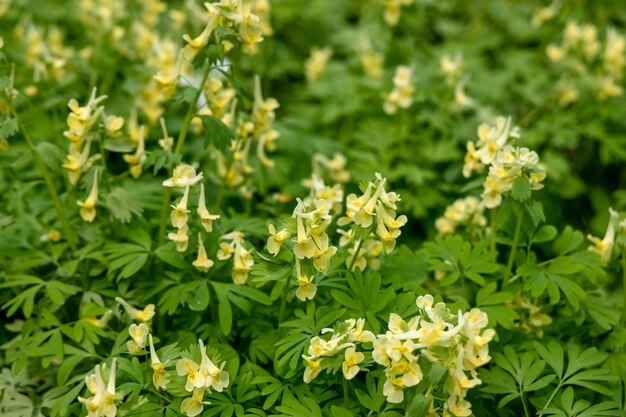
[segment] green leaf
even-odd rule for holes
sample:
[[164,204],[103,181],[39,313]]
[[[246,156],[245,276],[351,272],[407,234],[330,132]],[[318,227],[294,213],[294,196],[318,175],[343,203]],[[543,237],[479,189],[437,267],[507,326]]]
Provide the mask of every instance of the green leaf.
[[519,177],[513,181],[511,192],[511,196],[513,199],[521,202],[527,200],[531,195],[531,189],[529,181],[523,177]]
[[427,415],[432,399],[423,395],[424,394],[417,394],[413,399],[407,407],[405,413],[405,417],[423,417]]
[[106,206],[115,219],[123,223],[127,223],[131,221],[133,215],[140,217],[143,211],[143,208],[140,201],[122,187],[115,187],[106,195]]
[[192,293],[193,295],[188,304],[190,309],[196,311],[205,311],[209,304],[210,296],[208,285],[206,281],[201,281],[198,286],[196,290]]
[[187,265],[179,252],[177,251],[173,242],[168,242],[155,250],[154,253],[158,258],[166,263],[179,269],[186,269]]
[[229,147],[234,136],[231,130],[219,119],[213,116],[207,115],[200,116],[205,129],[205,137],[204,146],[207,147],[212,145],[219,150],[224,151]]

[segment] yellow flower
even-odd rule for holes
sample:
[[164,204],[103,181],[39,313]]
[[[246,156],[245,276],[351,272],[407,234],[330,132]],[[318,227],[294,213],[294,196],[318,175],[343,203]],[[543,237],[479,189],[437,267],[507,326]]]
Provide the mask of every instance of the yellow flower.
[[322,359],[312,359],[303,355],[303,357],[307,363],[304,374],[303,379],[305,383],[309,383],[318,376],[321,370],[321,363]]
[[324,48],[313,48],[309,57],[305,64],[305,75],[308,82],[314,82],[320,78],[325,68],[328,61],[332,55],[333,52],[331,48],[326,47]]
[[310,278],[305,275],[298,275],[297,280],[299,286],[296,290],[296,296],[300,301],[304,301],[307,299],[312,299],[316,296],[317,286],[313,282],[313,276]]
[[87,399],[78,396],[78,401],[84,404],[88,411],[88,416],[101,416],[112,417],[117,415],[117,406],[114,402],[123,399],[123,394],[115,392],[116,364],[115,357],[112,362],[111,369],[106,386],[101,372],[107,368],[105,364],[95,366],[95,373],[86,377],[86,383],[87,387],[93,396]]
[[88,318],[87,321],[97,327],[101,328],[105,328],[113,314],[112,310],[108,310],[100,319],[92,318]]
[[199,203],[198,207],[197,212],[201,220],[202,225],[205,230],[210,233],[213,228],[212,222],[221,217],[218,215],[211,215],[208,210],[206,206],[205,197],[204,186],[201,182],[200,187]]
[[195,267],[202,272],[207,272],[214,264],[213,260],[209,259],[207,256],[200,233],[198,233],[198,255],[196,260],[191,264]]
[[344,377],[348,380],[352,379],[356,376],[359,371],[359,363],[363,362],[364,358],[364,354],[360,352],[355,352],[355,347],[348,347],[345,351],[345,358],[343,362],[342,367]]
[[77,203],[80,207],[80,214],[84,221],[91,222],[95,219],[96,215],[96,205],[98,197],[98,180],[97,175],[94,175],[93,183],[92,188],[88,197],[85,201],[77,201]]
[[137,320],[144,322],[148,322],[154,317],[155,313],[155,308],[154,304],[148,304],[143,310],[139,310],[132,306],[130,304],[120,297],[116,297],[115,300],[122,305],[127,313],[132,319]]
[[154,347],[152,335],[148,335],[149,341],[151,360],[151,366],[153,370],[153,383],[156,389],[166,389],[166,387],[169,382],[169,376],[165,369],[166,364],[163,364],[159,359],[157,355]]
[[196,170],[190,165],[182,163],[175,168],[173,172],[173,176],[163,182],[163,185],[167,187],[185,187],[193,185],[200,181],[203,177],[202,173],[196,175]]
[[274,224],[269,224],[268,229],[271,236],[268,238],[267,245],[267,249],[269,253],[275,256],[279,253],[281,245],[288,239],[290,238],[291,234],[288,230],[284,229],[277,233]]
[[185,252],[188,246],[188,236],[187,234],[188,230],[188,226],[184,224],[184,226],[178,229],[176,233],[172,232],[168,233],[168,238],[174,242],[178,252]]
[[186,60],[191,62],[195,58],[202,48],[204,48],[208,43],[210,37],[215,27],[216,22],[219,15],[218,13],[214,13],[206,26],[201,34],[197,37],[193,39],[187,34],[183,34],[183,38],[187,43],[183,50],[183,54]]
[[136,354],[142,351],[145,347],[146,339],[149,333],[149,330],[145,323],[141,323],[138,325],[133,323],[130,326],[128,331],[130,336],[134,340],[128,341],[127,346],[130,352]]
[[185,413],[189,417],[193,417],[199,414],[203,411],[203,404],[211,404],[208,402],[204,402],[203,399],[205,388],[195,388],[191,397],[183,400],[181,406],[181,412]]
[[190,187],[186,185],[183,196],[180,201],[176,206],[172,205],[171,207],[175,210],[172,211],[170,216],[172,225],[177,228],[180,229],[186,226],[187,223],[189,210],[187,209]]
[[136,179],[140,177],[143,169],[143,164],[147,157],[145,151],[144,126],[140,126],[138,138],[137,149],[133,155],[124,155],[123,157],[124,161],[128,163],[131,166],[130,169],[131,176]]
[[588,248],[588,250],[595,252],[599,254],[603,262],[607,262],[610,260],[616,235],[616,226],[619,221],[619,213],[609,207],[610,219],[604,237],[602,240],[591,235],[587,235],[592,244]]
[[107,133],[110,137],[115,137],[119,135],[124,123],[124,117],[119,117],[112,115],[108,115],[104,120],[104,126]]

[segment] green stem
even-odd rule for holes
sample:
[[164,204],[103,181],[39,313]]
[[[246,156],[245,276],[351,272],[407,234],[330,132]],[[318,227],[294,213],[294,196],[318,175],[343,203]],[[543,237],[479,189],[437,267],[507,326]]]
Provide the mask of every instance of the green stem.
[[[229,155],[227,164],[225,177],[223,178],[219,188],[218,193],[213,210],[217,213],[219,213],[221,204],[223,197],[225,189],[226,183],[226,179],[234,163],[234,151],[231,151],[230,155]],[[235,150],[238,145],[239,144],[235,145]]]
[[523,395],[523,393],[520,393],[523,406],[525,414],[526,417],[530,417],[530,415],[527,404],[526,405],[526,400]]
[[279,338],[282,338],[282,328],[279,326],[283,323],[286,309],[287,302],[287,298],[289,287],[289,283],[291,274],[287,274],[285,279],[284,286],[281,297],[281,303],[278,320],[278,330]]
[[347,409],[349,409],[349,397],[348,380],[344,378],[342,378],[343,380],[343,385],[344,403],[344,407]]
[[349,269],[350,272],[353,272],[361,249],[364,241],[365,241],[365,238],[364,238],[360,240],[355,251],[354,256],[350,264]]
[[511,274],[520,235],[522,223],[524,215],[523,210],[518,216],[516,225],[515,232],[511,248],[511,250],[507,264],[507,268],[505,274],[503,282],[503,289],[506,285],[507,281]]
[[496,230],[497,212],[497,208],[493,208],[492,210],[491,208],[491,217],[490,221],[491,225],[490,236],[490,247],[491,251],[495,251],[496,249]]
[[35,164],[41,173],[43,177],[54,205],[57,212],[58,218],[64,230],[68,242],[73,252],[77,251],[77,241],[66,215],[66,212],[60,199],[51,176],[38,151],[35,147],[32,139],[22,123],[16,110],[13,105],[11,97],[7,95],[7,102],[10,110],[18,124],[18,126],[28,146],[32,153]]
[[[197,91],[189,105],[181,130],[177,139],[174,155],[180,155],[182,152],[191,121],[196,111],[196,105],[200,96],[203,91],[209,76],[211,69],[211,65],[206,61],[203,77]],[[165,233],[167,225],[168,212],[172,191],[168,186],[164,192],[160,218],[158,240],[158,246],[160,246],[164,243]]]
[[550,405],[556,394],[561,387],[561,384],[559,383],[547,401],[543,408],[544,411],[549,405]]

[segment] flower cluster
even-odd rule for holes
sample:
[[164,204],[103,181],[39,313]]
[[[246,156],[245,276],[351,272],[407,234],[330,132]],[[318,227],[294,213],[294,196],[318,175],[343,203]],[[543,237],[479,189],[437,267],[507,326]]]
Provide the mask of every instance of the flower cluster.
[[217,38],[216,29],[219,27],[229,28],[233,30],[245,53],[252,54],[256,53],[259,43],[263,41],[263,28],[267,31],[266,24],[262,24],[261,19],[253,11],[251,5],[244,5],[244,0],[222,0],[218,3],[205,3],[204,5],[208,11],[207,15],[208,21],[201,34],[194,38],[186,34],[182,37],[187,44],[183,51],[186,60],[191,61],[195,58],[202,49],[208,45],[213,35],[216,35],[216,43],[221,44],[224,48],[225,52],[228,52],[235,46],[230,40]]
[[435,304],[431,294],[417,297],[416,303],[420,311],[419,315],[406,322],[400,317],[392,313],[390,317],[388,331],[384,334],[378,335],[374,343],[373,359],[379,364],[385,366],[386,380],[383,391],[389,402],[398,403],[404,399],[404,389],[418,384],[424,376],[418,362],[419,356],[416,351],[432,363],[443,365],[448,369],[447,399],[444,405],[444,411],[456,416],[466,416],[471,414],[471,404],[465,400],[467,390],[481,383],[477,375],[476,368],[485,364],[490,360],[488,344],[496,333],[492,329],[484,330],[488,323],[487,315],[478,309],[473,309],[469,312],[463,314],[459,311],[457,315],[452,314],[443,302]]
[[581,86],[585,85],[585,74],[592,74],[592,81],[589,88],[594,91],[597,101],[603,101],[611,97],[624,95],[624,89],[621,83],[626,62],[626,38],[612,28],[607,29],[604,46],[598,38],[598,29],[592,24],[579,25],[573,21],[569,21],[564,30],[561,44],[551,44],[546,49],[546,53],[550,61],[564,69],[564,74],[557,85],[559,105],[567,105],[578,100]]
[[117,416],[117,408],[116,401],[123,400],[123,394],[116,391],[115,383],[116,375],[116,359],[114,358],[112,362],[110,371],[106,383],[102,373],[106,372],[106,364],[96,365],[94,373],[89,375],[85,378],[86,385],[92,396],[89,398],[78,397],[78,401],[85,405],[87,409],[87,417]]
[[414,0],[383,0],[384,7],[384,11],[383,18],[386,24],[393,27],[397,25],[399,21],[400,15],[400,11],[401,7],[406,6],[412,5]]
[[512,125],[511,118],[497,117],[495,125],[481,124],[477,130],[478,140],[474,142],[467,141],[467,150],[463,171],[463,175],[467,178],[471,176],[472,172],[481,172],[485,167],[490,165],[495,158],[497,153],[506,145],[510,143],[511,139],[520,137],[519,128]]
[[[380,245],[372,243],[366,245],[370,250],[377,253],[383,252],[388,254],[395,248],[396,240],[401,234],[400,228],[406,224],[408,218],[404,215],[396,216],[396,202],[400,201],[400,196],[394,192],[389,192],[385,190],[386,179],[381,174],[375,173],[376,181],[368,183],[362,195],[350,194],[346,200],[346,216],[339,219],[338,226],[352,225],[352,229],[341,231],[343,237],[340,243],[344,246],[354,241],[354,248],[352,256],[348,258],[348,265],[356,265],[363,271],[368,262],[367,258],[373,254],[364,252],[358,249],[365,245],[365,241],[369,238],[373,238],[372,231],[383,247],[379,251]],[[374,229],[374,218],[376,221]]]
[[[332,219],[330,212],[334,201],[321,198],[315,199],[311,198],[304,201],[298,198],[292,217],[296,222],[295,236],[292,240],[292,250],[295,258],[296,268],[296,277],[299,287],[295,294],[300,300],[311,299],[315,296],[317,287],[313,282],[315,269],[323,274],[327,273],[332,258],[338,249],[330,244],[330,239],[326,231]],[[277,233],[274,225],[270,223],[269,228],[270,236],[267,245],[268,252],[275,256],[279,253],[281,246],[291,238],[292,232],[286,227]]]
[[436,220],[435,225],[440,235],[445,235],[454,233],[459,226],[474,226],[482,228],[485,227],[487,222],[484,216],[484,211],[485,207],[481,200],[473,196],[469,196],[465,198],[458,199],[446,208],[444,215]]
[[348,319],[336,325],[334,329],[330,328],[326,328],[322,330],[322,334],[330,335],[330,338],[316,336],[312,338],[306,354],[301,355],[307,363],[304,373],[304,382],[308,384],[319,375],[322,370],[330,366],[325,359],[335,357],[343,351],[343,356],[342,369],[344,377],[349,380],[355,377],[358,373],[360,369],[359,364],[363,362],[365,358],[364,353],[356,351],[356,343],[370,343],[374,341],[375,337],[372,332],[364,329],[365,321],[361,318],[359,319]]
[[[184,188],[183,196],[176,205],[172,205],[173,210],[170,215],[170,219],[173,226],[178,229],[176,233],[172,232],[168,233],[168,238],[175,242],[178,251],[183,252],[187,250],[189,238],[188,237],[188,214],[190,211],[188,208],[190,189],[202,180],[203,174],[196,174],[195,168],[190,165],[184,164],[180,164],[174,169],[172,177],[163,182],[164,187],[171,187]],[[217,215],[213,215],[207,210],[204,192],[204,185],[200,182],[200,190],[197,210],[197,214],[205,231],[210,233],[213,228],[212,222],[220,217]],[[208,265],[201,237],[199,237],[199,251],[198,260],[200,267],[207,270],[212,264]]]
[[483,185],[484,189],[482,196],[485,207],[492,208],[499,206],[502,201],[502,195],[511,191],[515,180],[521,178],[525,179],[528,183],[531,190],[538,190],[544,187],[542,183],[546,175],[545,170],[539,162],[539,158],[536,152],[531,151],[527,148],[521,147],[514,148],[511,146],[506,146],[501,150],[497,152],[495,159],[491,162],[488,175]]
[[71,99],[68,104],[71,111],[67,118],[68,130],[64,132],[64,135],[70,142],[69,152],[63,165],[68,172],[69,183],[75,186],[83,173],[87,171],[101,156],[98,154],[90,157],[90,150],[93,139],[93,135],[90,134],[92,129],[101,118],[104,113],[104,107],[99,105],[107,96],[97,96],[95,87],[86,106],[80,106],[75,99]]
[[[224,101],[230,100],[230,109],[222,118],[223,123],[232,128],[237,135],[230,145],[230,157],[216,149],[214,155],[217,161],[217,172],[222,182],[231,187],[235,187],[243,183],[247,175],[253,172],[248,160],[253,143],[256,139],[256,155],[262,165],[269,168],[274,166],[274,162],[267,157],[266,152],[276,150],[276,141],[281,134],[272,126],[276,117],[275,110],[280,106],[275,98],[264,98],[261,89],[260,77],[255,77],[254,98],[251,114],[237,114],[236,109],[237,101],[228,94],[223,95]],[[209,101],[212,113],[219,113]]]
[[244,233],[237,231],[233,231],[220,237],[221,242],[217,254],[217,258],[220,260],[227,260],[233,257],[232,279],[235,284],[242,285],[246,283],[249,274],[254,264],[251,251],[245,248]]
[[218,392],[222,392],[229,384],[229,376],[228,372],[224,371],[225,362],[222,362],[221,366],[217,367],[208,356],[206,350],[204,343],[199,338],[198,345],[200,356],[200,364],[189,357],[184,357],[176,362],[176,371],[179,376],[186,377],[185,390],[192,393],[192,396],[183,400],[181,407],[181,411],[190,417],[196,416],[202,412],[204,404],[209,404],[203,400],[204,393],[212,389]]
[[384,96],[385,100],[383,107],[384,113],[391,115],[395,114],[399,108],[406,109],[412,105],[413,101],[414,88],[412,84],[413,72],[412,68],[405,66],[397,66],[393,79],[393,90]]
[[398,314],[391,313],[386,333],[376,335],[364,329],[364,319],[342,321],[333,329],[322,329],[322,336],[313,337],[303,358],[307,364],[304,373],[304,382],[309,383],[325,369],[336,369],[334,358],[343,358],[342,368],[345,379],[353,379],[360,370],[359,364],[366,362],[366,351],[356,352],[359,344],[372,343],[371,356],[374,362],[385,367],[385,380],[383,391],[389,403],[401,403],[404,399],[404,389],[418,385],[424,377],[419,361],[423,359],[445,367],[448,372],[447,382],[443,387],[448,396],[443,405],[444,415],[467,416],[471,415],[471,404],[465,400],[468,390],[481,383],[476,370],[490,360],[488,344],[496,333],[493,329],[485,329],[488,323],[488,315],[476,308],[464,313],[452,314],[443,302],[435,304],[432,295],[417,296],[418,315],[405,322]]

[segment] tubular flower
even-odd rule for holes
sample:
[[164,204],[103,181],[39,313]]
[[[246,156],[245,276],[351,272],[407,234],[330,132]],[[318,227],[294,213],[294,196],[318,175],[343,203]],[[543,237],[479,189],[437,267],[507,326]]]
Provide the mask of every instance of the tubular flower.
[[208,358],[204,344],[201,339],[198,342],[201,358],[200,365],[188,358],[184,358],[179,360],[176,365],[177,374],[181,376],[187,376],[185,389],[190,392],[195,389],[202,388],[211,388],[220,392],[229,385],[229,374],[223,370],[224,364],[219,368]]
[[214,264],[213,260],[208,258],[204,246],[200,233],[198,233],[198,255],[196,260],[192,264],[197,269],[202,272],[207,272]]
[[281,247],[284,242],[291,237],[291,233],[287,229],[283,229],[279,232],[276,232],[275,226],[269,223],[268,228],[270,235],[267,242],[267,249],[269,253],[275,256],[279,253]]
[[233,264],[232,277],[234,284],[243,285],[246,281],[254,263],[251,252],[244,247],[244,235],[242,232],[234,231],[219,238],[224,241],[231,241],[229,242],[221,242],[220,247],[217,254],[217,258],[221,260],[226,260],[233,257]]
[[148,304],[143,310],[139,310],[134,307],[120,297],[116,297],[115,300],[124,307],[126,312],[132,319],[137,320],[143,322],[148,322],[154,317],[155,313],[155,308],[154,304]]
[[296,290],[296,297],[301,301],[311,300],[315,297],[317,290],[317,286],[313,282],[314,275],[312,275],[309,277],[301,272],[300,264],[298,260],[296,260],[296,271],[298,287]]
[[400,9],[404,6],[408,6],[412,4],[414,0],[383,0],[384,7],[384,11],[383,18],[386,24],[393,27],[397,25],[399,21],[400,15]]
[[211,215],[208,210],[206,206],[205,197],[204,186],[201,182],[200,186],[199,205],[198,203],[197,213],[201,220],[202,225],[205,230],[210,233],[213,229],[212,222],[220,218],[220,215]]
[[211,403],[207,401],[203,401],[203,397],[205,392],[205,388],[195,388],[193,392],[192,396],[183,400],[181,404],[181,412],[185,413],[189,417],[193,417],[199,415],[203,410],[203,406]]
[[96,205],[98,198],[98,178],[95,174],[93,181],[92,188],[88,197],[85,201],[77,201],[78,206],[80,206],[80,214],[84,221],[89,222],[93,222],[96,216]]
[[142,126],[139,131],[139,135],[138,139],[137,148],[133,155],[124,155],[124,161],[130,165],[130,172],[132,177],[136,179],[140,177],[142,173],[144,163],[147,157],[145,151],[144,126]]
[[146,339],[149,333],[149,330],[145,323],[141,323],[138,325],[134,323],[130,325],[128,332],[133,340],[127,342],[127,346],[129,351],[134,354],[140,353],[145,347],[146,343]]
[[178,187],[182,188],[194,185],[200,181],[203,177],[202,173],[196,175],[196,170],[190,165],[182,163],[175,168],[173,172],[173,176],[163,182],[163,186],[170,187]]
[[605,234],[602,240],[589,234],[588,237],[592,244],[588,248],[588,250],[595,252],[599,254],[603,262],[608,262],[610,261],[616,235],[616,228],[619,222],[619,213],[609,207],[610,218]]
[[349,380],[355,377],[359,371],[359,363],[363,362],[364,358],[364,354],[360,352],[355,352],[355,347],[348,347],[345,351],[345,358],[342,364],[342,368],[343,374],[345,379]]
[[88,412],[87,417],[101,417],[99,416],[113,417],[117,415],[117,406],[115,403],[123,398],[123,394],[116,392],[115,382],[116,374],[116,360],[114,357],[111,367],[108,380],[105,384],[102,374],[106,369],[106,364],[96,365],[95,369],[95,373],[86,377],[86,384],[88,389],[91,393],[92,397],[86,399],[82,397],[78,397],[78,401],[85,405]]
[[175,210],[172,211],[170,216],[172,225],[173,226],[179,229],[185,227],[187,223],[188,219],[188,213],[191,212],[187,209],[190,187],[186,186],[184,190],[184,194],[179,203],[175,207],[174,205],[170,206]]
[[157,390],[162,389],[166,389],[167,385],[169,382],[169,375],[165,370],[166,364],[162,363],[159,359],[157,355],[154,347],[152,335],[150,333],[148,336],[149,341],[151,362],[151,366],[153,370],[153,384]]
[[88,318],[87,321],[97,327],[101,328],[105,328],[113,314],[113,310],[108,310],[108,311],[103,314],[103,315],[100,319],[92,318]]
[[189,226],[185,225],[178,229],[176,233],[172,232],[168,233],[168,238],[174,242],[176,246],[177,251],[181,252],[185,252],[187,250],[189,238],[188,237],[188,227]]

